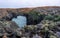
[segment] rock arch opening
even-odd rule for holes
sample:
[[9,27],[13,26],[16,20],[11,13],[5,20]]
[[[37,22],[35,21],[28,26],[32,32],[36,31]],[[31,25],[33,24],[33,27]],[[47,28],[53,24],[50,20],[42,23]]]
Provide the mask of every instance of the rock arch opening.
[[17,18],[13,18],[12,21],[13,21],[20,27],[25,27],[23,26],[27,25],[27,18],[24,16],[19,16],[21,15],[17,16]]

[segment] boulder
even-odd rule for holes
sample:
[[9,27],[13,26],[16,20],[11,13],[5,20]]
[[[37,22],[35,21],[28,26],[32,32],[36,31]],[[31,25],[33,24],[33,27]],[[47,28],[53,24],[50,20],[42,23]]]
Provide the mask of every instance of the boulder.
[[15,22],[9,21],[0,21],[0,27],[1,25],[0,30],[0,36],[4,35],[4,33],[7,33],[8,37],[11,33],[12,35],[15,29],[16,30],[18,28],[19,28],[17,24]]

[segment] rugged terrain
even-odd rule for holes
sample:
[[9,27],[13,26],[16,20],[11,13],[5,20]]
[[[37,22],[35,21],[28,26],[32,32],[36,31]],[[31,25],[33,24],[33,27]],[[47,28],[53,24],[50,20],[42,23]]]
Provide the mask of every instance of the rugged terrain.
[[19,14],[20,13],[26,14],[30,12],[31,11],[36,11],[42,13],[50,13],[54,12],[52,13],[60,12],[60,7],[58,6],[44,6],[46,7],[42,7],[30,8],[0,8],[0,18],[1,18],[11,13],[17,14],[15,13]]
[[[42,7],[30,8],[0,8],[0,20],[11,20],[13,18],[18,16],[19,15],[26,16],[27,18],[28,23],[27,24],[31,23],[29,22],[33,20],[31,18],[32,18],[31,15],[28,14],[34,11],[38,12],[38,14],[43,14],[47,15],[48,13],[53,14],[51,13],[56,14],[60,14],[60,7],[58,6],[44,6],[46,7]],[[28,19],[30,18],[31,20]],[[32,24],[33,24],[33,23],[32,22]]]
[[[46,6],[46,7],[36,7],[36,8],[0,8],[0,36],[7,36],[7,37],[12,37],[13,38],[17,37],[18,38],[18,37],[30,37],[31,38],[32,37],[32,35],[37,34],[40,35],[42,38],[48,38],[51,37],[51,38],[57,38],[59,36],[59,38],[60,38],[59,33],[60,32],[60,6]],[[18,25],[15,22],[11,21],[13,18],[15,18],[20,15],[22,16],[25,16],[27,18],[27,25],[25,27],[19,28]],[[5,33],[7,33],[6,35]],[[52,37],[53,35],[54,37]],[[20,32],[22,32],[20,33]],[[22,33],[22,34],[21,33]],[[57,33],[58,33],[58,34]],[[4,34],[5,34],[5,35]]]

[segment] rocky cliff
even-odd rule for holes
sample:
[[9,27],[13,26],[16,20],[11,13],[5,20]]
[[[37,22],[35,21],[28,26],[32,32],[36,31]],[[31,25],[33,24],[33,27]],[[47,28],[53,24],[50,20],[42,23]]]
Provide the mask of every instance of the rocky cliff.
[[[36,8],[0,8],[0,36],[3,36],[4,35],[4,33],[6,33],[9,34],[9,36],[14,35],[17,33],[18,36],[20,32],[20,30],[18,26],[15,22],[11,21],[12,18],[17,17],[18,15],[26,16],[27,19],[27,23],[29,28],[30,27],[30,30],[28,28],[24,28],[25,30],[24,31],[25,31],[27,30],[30,31],[29,34],[31,31],[32,30],[32,34],[34,32],[35,33],[35,29],[36,31],[41,31],[44,30],[45,31],[45,29],[44,29],[46,27],[48,28],[48,30],[53,30],[54,32],[57,31],[55,30],[56,27],[59,30],[60,28],[59,26],[60,26],[60,7],[57,7],[58,6],[36,7]],[[36,27],[36,26],[33,25],[37,25],[37,28],[33,28],[33,27]],[[43,29],[41,28],[40,27],[42,26],[43,27]],[[21,30],[23,34],[23,31],[22,31],[23,29]],[[29,26],[30,24],[31,26]],[[42,29],[42,30],[39,29]],[[43,34],[44,35],[45,33]],[[57,24],[55,25],[55,24]],[[56,26],[57,25],[57,27]],[[18,30],[16,31],[16,30]],[[49,28],[48,28],[49,27]],[[32,29],[33,29],[33,30]],[[24,33],[25,33],[25,32]],[[26,32],[27,33],[27,32]],[[39,32],[40,33],[40,32]],[[30,34],[29,35],[30,35]],[[19,37],[20,37],[20,36]]]
[[[11,20],[13,18],[18,16],[19,15],[26,16],[27,18],[28,24],[32,24],[35,23],[36,25],[37,20],[40,20],[40,18],[42,18],[41,21],[43,19],[43,17],[40,17],[37,19],[33,20],[33,16],[29,14],[32,13],[34,11],[39,13],[37,14],[43,14],[47,15],[48,13],[51,14],[60,14],[60,6],[45,6],[47,7],[42,7],[30,8],[0,8],[0,20]],[[36,15],[35,14],[35,16],[36,16]],[[34,23],[31,23],[32,22]],[[40,22],[40,21],[39,21],[39,22]]]
[[23,12],[23,13],[27,13],[33,9],[31,8],[17,8],[19,9],[11,8],[0,8],[0,18],[1,18],[11,13],[12,13],[16,14],[17,12],[17,14]]
[[29,12],[34,10],[35,11],[41,12],[42,13],[46,13],[51,12],[49,13],[53,12],[53,13],[58,11],[59,12],[60,11],[60,7],[58,6],[45,6],[47,7],[42,7],[30,8],[0,8],[0,18],[1,18],[11,13],[29,13]]

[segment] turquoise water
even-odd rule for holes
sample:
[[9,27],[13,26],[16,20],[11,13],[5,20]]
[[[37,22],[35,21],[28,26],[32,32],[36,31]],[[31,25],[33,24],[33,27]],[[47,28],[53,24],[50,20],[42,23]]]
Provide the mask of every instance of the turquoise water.
[[12,21],[16,22],[16,24],[20,27],[24,27],[25,26],[27,21],[25,16],[17,16],[17,18],[13,18]]

